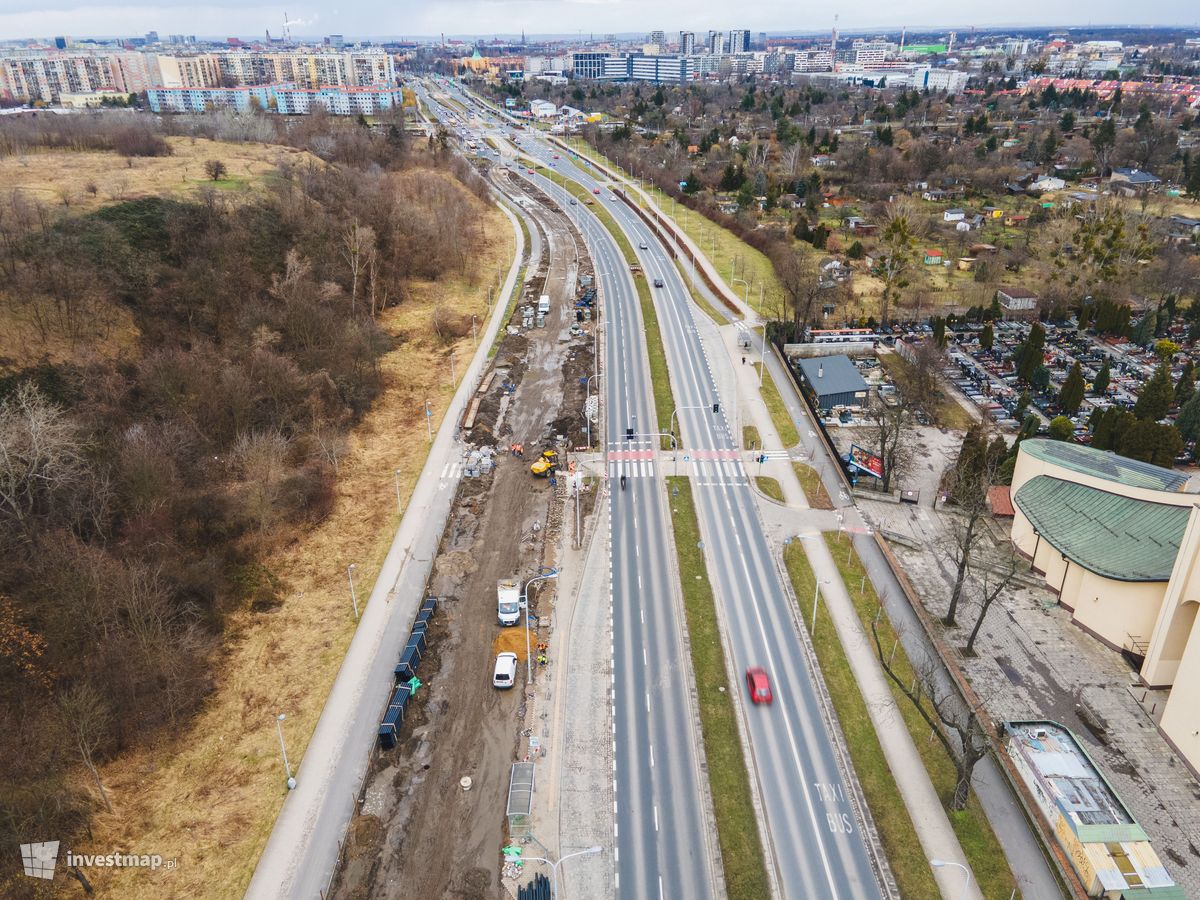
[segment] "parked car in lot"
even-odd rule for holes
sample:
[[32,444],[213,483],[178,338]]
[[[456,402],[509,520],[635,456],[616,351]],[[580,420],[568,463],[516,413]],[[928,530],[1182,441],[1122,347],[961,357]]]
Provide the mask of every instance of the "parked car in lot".
[[751,667],[746,670],[746,678],[751,700],[754,704],[771,704],[773,699],[772,691],[768,675],[762,667]]
[[512,652],[503,652],[497,655],[493,677],[493,687],[500,689],[507,689],[514,686],[517,669],[517,655]]

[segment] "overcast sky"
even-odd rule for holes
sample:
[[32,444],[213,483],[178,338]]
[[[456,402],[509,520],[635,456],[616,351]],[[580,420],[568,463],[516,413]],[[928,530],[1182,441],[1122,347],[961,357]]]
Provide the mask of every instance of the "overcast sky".
[[0,0],[0,38],[138,35],[150,30],[208,36],[279,34],[287,9],[294,35],[399,36],[513,33],[594,33],[748,28],[754,31],[824,31],[839,13],[842,30],[894,27],[948,26],[1132,24],[1195,25],[1200,21],[1200,3],[1195,0],[1154,0],[1134,5],[1124,0],[1091,0],[1083,5],[1073,0],[903,0],[880,4],[836,0],[818,5],[792,0],[757,0],[739,5],[725,0],[404,0],[334,0],[330,5],[304,0],[288,0],[278,5],[263,5],[251,0],[163,0],[141,3],[115,3],[102,0]]

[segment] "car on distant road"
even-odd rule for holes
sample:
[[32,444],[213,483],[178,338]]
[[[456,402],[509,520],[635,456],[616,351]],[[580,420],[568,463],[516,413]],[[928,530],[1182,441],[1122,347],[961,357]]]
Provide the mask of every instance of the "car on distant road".
[[655,278],[653,283],[655,288],[660,288],[664,287],[664,281],[660,278]]
[[517,655],[512,652],[503,652],[497,655],[493,677],[493,686],[500,689],[507,689],[514,686],[517,669]]
[[762,667],[751,667],[746,670],[746,678],[751,700],[755,704],[771,704],[773,699],[772,691],[768,675]]
[[560,157],[559,154],[553,154],[553,159],[557,160],[561,158]]
[[534,170],[531,168],[527,168],[527,174],[534,174]]
[[597,187],[598,188],[593,188],[592,194],[599,195],[601,192],[599,188]]
[[573,197],[570,201],[570,205],[577,205],[577,200]]
[[648,243],[644,241],[643,241],[639,243],[639,249],[646,250],[648,249]]

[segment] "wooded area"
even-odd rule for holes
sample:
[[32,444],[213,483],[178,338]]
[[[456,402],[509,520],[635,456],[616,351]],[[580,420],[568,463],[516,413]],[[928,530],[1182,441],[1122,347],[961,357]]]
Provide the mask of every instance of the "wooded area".
[[[32,321],[43,344],[69,350],[66,361],[0,359],[0,674],[0,759],[0,835],[11,845],[38,835],[66,841],[85,832],[91,812],[107,801],[97,767],[103,760],[184,725],[210,690],[229,614],[271,609],[287,578],[262,566],[265,554],[292,541],[328,513],[346,434],[384,387],[379,358],[394,345],[375,320],[387,306],[405,303],[407,281],[469,273],[480,231],[471,197],[435,170],[449,171],[480,196],[486,189],[469,169],[430,148],[407,146],[398,130],[316,116],[291,131],[290,141],[326,161],[283,166],[265,189],[233,196],[204,188],[187,198],[142,197],[80,215],[38,204],[14,191],[0,198],[0,321]],[[41,118],[0,125],[0,152],[36,152],[37,148],[116,150],[129,120],[72,116],[70,127]],[[97,349],[121,317],[132,317],[137,334],[132,351],[109,355]],[[446,341],[470,332],[470,317],[439,308],[436,332]],[[163,136],[139,124],[140,149],[156,152]]]

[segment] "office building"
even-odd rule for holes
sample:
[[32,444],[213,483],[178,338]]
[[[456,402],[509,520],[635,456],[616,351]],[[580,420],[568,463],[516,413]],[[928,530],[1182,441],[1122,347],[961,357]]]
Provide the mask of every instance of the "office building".
[[665,32],[661,30],[656,30],[649,33],[647,43],[657,46],[661,48],[665,46]]
[[603,78],[605,69],[605,60],[611,55],[605,52],[578,52],[571,55],[571,69],[576,78],[595,80]]

